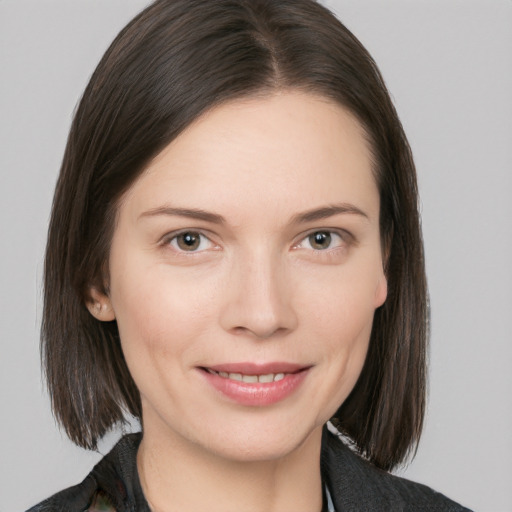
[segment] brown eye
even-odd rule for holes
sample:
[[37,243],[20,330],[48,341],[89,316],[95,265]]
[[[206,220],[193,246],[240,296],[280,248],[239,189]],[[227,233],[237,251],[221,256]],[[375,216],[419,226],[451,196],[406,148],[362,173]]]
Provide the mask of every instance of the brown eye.
[[308,240],[312,248],[316,250],[324,250],[329,248],[331,244],[332,240],[332,236],[330,232],[321,231],[315,232],[308,236]]
[[217,245],[211,241],[209,237],[202,233],[197,231],[181,231],[174,235],[170,235],[164,239],[165,244],[171,246],[175,252],[183,254],[187,252],[191,254],[220,249]]
[[201,234],[194,232],[186,232],[178,235],[175,238],[178,248],[184,251],[194,251],[198,249],[201,243]]

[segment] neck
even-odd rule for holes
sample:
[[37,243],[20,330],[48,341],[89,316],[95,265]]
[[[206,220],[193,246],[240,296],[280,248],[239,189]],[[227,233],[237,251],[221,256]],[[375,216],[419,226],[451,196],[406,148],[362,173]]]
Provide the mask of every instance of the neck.
[[305,512],[320,511],[322,507],[322,487],[320,469],[321,426],[309,435],[307,439],[292,452],[278,459],[259,461],[233,461],[212,453],[175,435],[164,435],[155,428],[145,428],[143,438],[136,457],[141,484],[146,498],[153,512],[165,512],[207,510],[211,512],[223,511],[266,512]]

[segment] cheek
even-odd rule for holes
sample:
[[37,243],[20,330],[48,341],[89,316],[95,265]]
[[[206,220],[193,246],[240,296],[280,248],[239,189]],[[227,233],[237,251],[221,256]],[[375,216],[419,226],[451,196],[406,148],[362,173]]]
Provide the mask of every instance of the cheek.
[[318,276],[313,286],[309,286],[309,294],[301,293],[304,299],[301,305],[305,312],[302,317],[312,324],[329,339],[337,339],[341,341],[337,346],[349,345],[359,341],[361,331],[367,331],[372,322],[376,305],[376,291],[379,286],[379,274],[374,269],[380,267],[376,264],[372,266],[348,266],[326,276]]
[[327,402],[325,408],[327,415],[320,420],[325,420],[332,416],[352,390],[360,374],[366,358],[375,310],[375,294],[377,278],[368,278],[368,273],[352,271],[341,272],[336,281],[324,282],[324,293],[318,292],[311,296],[309,313],[304,316],[310,320],[309,329],[318,344],[318,348],[323,363],[321,367],[327,369],[322,378],[322,384]]
[[335,378],[342,382],[346,381],[349,386],[354,385],[360,373],[366,357],[372,326],[374,314],[374,309],[358,299],[361,298],[354,295],[340,297],[339,301],[333,300],[325,310],[324,319],[317,328],[318,339],[323,340],[324,346],[323,356],[329,363],[329,368],[336,374]]
[[201,287],[195,280],[185,282],[163,265],[150,267],[139,262],[126,262],[116,267],[117,272],[111,276],[111,297],[117,321],[124,354],[133,376],[153,371],[149,369],[165,359],[169,364],[177,364],[186,355],[189,360],[194,358],[193,352],[197,349],[193,341],[204,338],[213,313],[215,287],[206,283]]

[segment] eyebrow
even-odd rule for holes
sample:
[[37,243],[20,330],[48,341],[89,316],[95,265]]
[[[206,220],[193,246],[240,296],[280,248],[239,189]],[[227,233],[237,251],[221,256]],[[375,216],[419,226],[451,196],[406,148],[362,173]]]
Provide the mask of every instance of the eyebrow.
[[367,219],[369,219],[368,215],[361,209],[349,203],[340,203],[310,210],[296,215],[292,219],[292,223],[297,224],[311,222],[325,219],[340,214],[351,214],[361,216]]
[[216,224],[221,224],[225,223],[224,217],[220,215],[200,209],[188,208],[176,208],[165,206],[161,206],[142,213],[139,218],[149,217],[163,215],[187,217]]
[[[312,222],[329,218],[339,214],[348,214],[357,215],[369,219],[368,215],[361,209],[349,203],[341,203],[313,209],[294,215],[291,220],[291,224],[298,224]],[[179,216],[209,222],[215,224],[226,224],[225,218],[221,215],[206,211],[206,210],[191,208],[178,208],[166,206],[161,206],[142,213],[138,218],[150,217],[162,215],[175,216]]]

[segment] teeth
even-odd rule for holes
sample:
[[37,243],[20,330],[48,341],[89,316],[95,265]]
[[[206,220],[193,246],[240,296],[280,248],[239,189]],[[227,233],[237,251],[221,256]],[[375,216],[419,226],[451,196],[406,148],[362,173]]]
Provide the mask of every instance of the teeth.
[[229,373],[221,371],[219,372],[213,371],[215,370],[208,369],[209,373],[218,375],[221,377],[243,382],[248,383],[269,383],[279,381],[285,378],[285,373],[270,374],[258,375],[245,375],[238,373]]

